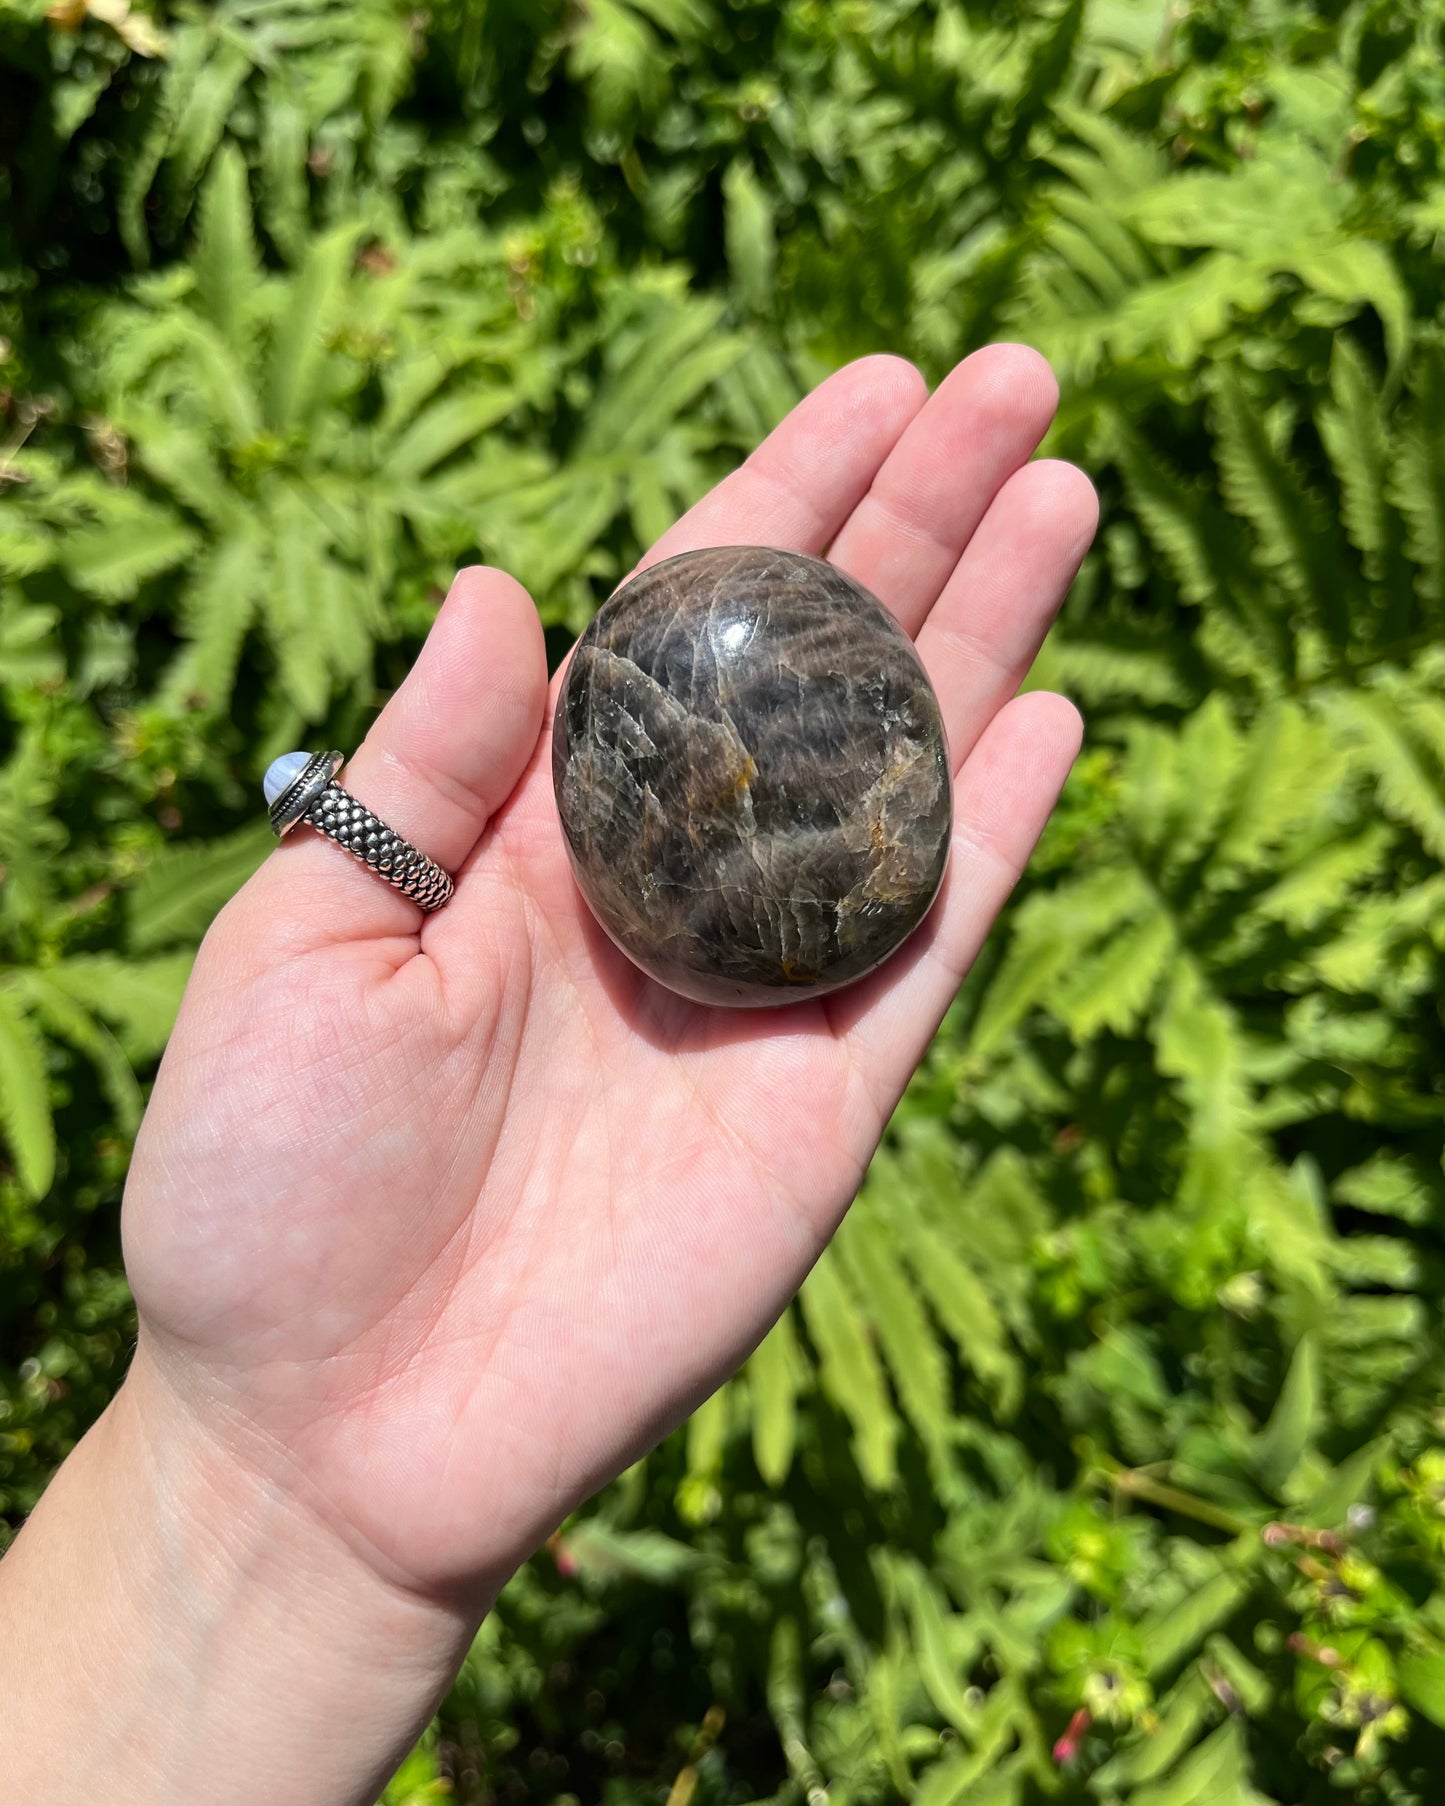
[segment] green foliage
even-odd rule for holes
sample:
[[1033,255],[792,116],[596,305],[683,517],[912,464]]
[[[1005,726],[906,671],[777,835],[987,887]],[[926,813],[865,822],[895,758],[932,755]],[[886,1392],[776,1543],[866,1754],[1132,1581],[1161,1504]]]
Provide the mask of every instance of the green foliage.
[[438,1720],[386,1798],[834,1803],[1401,1806],[1432,1800],[1445,1758],[1445,1252],[1439,997],[1445,933],[1445,320],[1445,88],[1440,7],[1100,1],[441,0],[428,15],[382,0],[239,0],[173,13],[0,0],[0,182],[0,938],[0,1509],[14,1523],[120,1379],[132,1326],[114,1228],[129,1139],[198,936],[268,844],[252,805],[260,769],[286,743],[351,744],[410,659],[454,564],[483,556],[530,583],[559,650],[637,553],[830,366],[863,350],[902,350],[936,378],[969,347],[1008,332],[1045,349],[1065,382],[1053,444],[1096,476],[1105,524],[1031,680],[1081,699],[1091,740],[1019,897],[948,1017],[845,1226],[783,1322],[683,1432],[616,1482],[512,1581]]

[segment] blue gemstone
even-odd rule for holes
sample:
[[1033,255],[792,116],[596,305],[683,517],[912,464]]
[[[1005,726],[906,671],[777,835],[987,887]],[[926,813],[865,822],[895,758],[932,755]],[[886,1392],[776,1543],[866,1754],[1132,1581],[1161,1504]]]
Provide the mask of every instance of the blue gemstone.
[[274,760],[265,773],[263,781],[264,796],[268,807],[291,785],[305,767],[313,754],[303,751],[285,753]]

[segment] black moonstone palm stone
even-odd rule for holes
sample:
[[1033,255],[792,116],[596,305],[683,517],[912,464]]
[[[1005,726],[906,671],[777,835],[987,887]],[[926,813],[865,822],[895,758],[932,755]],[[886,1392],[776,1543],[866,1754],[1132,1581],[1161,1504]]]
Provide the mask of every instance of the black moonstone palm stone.
[[838,569],[808,556],[763,548],[725,546],[663,561],[625,584],[600,610],[576,646],[555,718],[552,767],[560,817],[577,882],[597,919],[632,961],[669,989],[704,1003],[741,1006],[782,1004],[831,992],[873,970],[900,946],[926,916],[943,878],[952,826],[949,763],[938,703],[910,639],[879,601]]

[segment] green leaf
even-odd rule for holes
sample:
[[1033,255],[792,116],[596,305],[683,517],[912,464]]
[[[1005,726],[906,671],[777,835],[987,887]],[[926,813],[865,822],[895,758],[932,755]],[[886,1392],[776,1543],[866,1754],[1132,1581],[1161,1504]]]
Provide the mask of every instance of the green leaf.
[[962,1357],[994,1399],[996,1411],[1004,1421],[1013,1414],[1022,1386],[1022,1377],[1002,1318],[985,1284],[944,1234],[916,1213],[904,1214],[900,1225],[913,1278]]
[[1398,373],[1408,352],[1412,326],[1412,307],[1390,248],[1368,239],[1339,237],[1330,243],[1293,247],[1286,266],[1315,292],[1348,303],[1364,302],[1374,309],[1383,328],[1391,373]]
[[197,533],[176,515],[151,505],[137,503],[114,525],[96,527],[70,536],[62,558],[68,576],[78,587],[106,600],[125,600],[134,597],[145,582],[175,567],[189,557],[200,543]]
[[250,512],[246,501],[229,483],[214,459],[212,447],[202,432],[177,425],[161,417],[135,415],[132,422],[136,437],[136,454],[145,470],[218,534],[245,532]]
[[818,1373],[823,1390],[852,1426],[855,1452],[863,1479],[876,1490],[889,1490],[897,1481],[896,1450],[899,1426],[888,1397],[882,1369],[859,1312],[843,1282],[838,1256],[825,1250],[800,1293],[803,1317],[818,1356]]
[[114,1025],[128,1059],[139,1062],[159,1055],[168,1039],[191,969],[193,955],[188,950],[140,960],[104,954],[74,955],[45,970],[47,982]]
[[301,256],[306,234],[308,206],[307,181],[307,120],[301,107],[288,99],[273,94],[265,111],[262,127],[259,165],[261,216],[269,234],[293,263]]
[[1238,778],[1212,861],[1218,879],[1267,866],[1275,859],[1275,850],[1300,823],[1316,819],[1323,802],[1338,781],[1342,763],[1338,737],[1323,729],[1294,702],[1276,701],[1264,706],[1243,746]]
[[44,1047],[13,988],[0,985],[0,1124],[11,1152],[20,1185],[35,1199],[49,1191],[54,1176],[56,1149]]
[[722,1386],[692,1412],[686,1427],[686,1458],[688,1475],[712,1478],[720,1474],[726,1450],[730,1417],[729,1387]]
[[1408,1705],[1438,1727],[1445,1730],[1445,1645],[1437,1643],[1427,1647],[1407,1648],[1396,1661],[1396,1678],[1401,1696]]
[[806,1788],[823,1790],[825,1780],[807,1743],[807,1715],[801,1632],[796,1618],[787,1614],[777,1617],[771,1632],[766,1683],[767,1708],[777,1731],[789,1772]]
[[1186,961],[1176,965],[1157,1031],[1156,1058],[1160,1070],[1177,1079],[1193,1114],[1190,1137],[1200,1147],[1217,1150],[1227,1145],[1241,1133],[1249,1119],[1249,1100],[1243,1077],[1244,1049],[1234,1015],[1226,1003],[1211,991],[1196,965]]
[[689,301],[686,305],[654,308],[655,319],[646,335],[618,354],[588,414],[574,450],[575,460],[615,460],[619,454],[646,451],[707,386],[739,360],[747,344],[742,338],[719,331],[723,309],[718,302]]
[[141,1094],[131,1066],[118,1042],[66,988],[53,982],[51,972],[31,969],[16,976],[35,1013],[51,1032],[69,1043],[95,1066],[109,1101],[124,1132],[133,1133],[141,1118]]
[[797,1339],[791,1307],[786,1310],[747,1362],[751,1409],[753,1454],[759,1473],[768,1487],[779,1488],[786,1479],[792,1464],[796,1444],[798,1421],[798,1397],[804,1373],[804,1360]]
[[1210,1578],[1192,1588],[1183,1601],[1145,1619],[1139,1630],[1147,1657],[1147,1672],[1155,1680],[1194,1656],[1210,1634],[1223,1626],[1250,1593],[1251,1577],[1223,1567]]
[[1253,1466],[1263,1485],[1276,1497],[1282,1496],[1288,1482],[1315,1441],[1325,1417],[1320,1385],[1318,1345],[1312,1332],[1304,1334],[1296,1346],[1279,1398],[1269,1419],[1254,1441]]
[[259,822],[218,840],[169,847],[152,862],[128,897],[127,923],[129,944],[137,953],[181,942],[196,943],[218,911],[276,845],[268,824]]
[[923,1306],[894,1251],[888,1232],[871,1201],[860,1201],[845,1221],[834,1244],[857,1297],[865,1300],[868,1315],[876,1331],[890,1377],[906,1415],[928,1451],[937,1490],[947,1500],[957,1486],[951,1448],[952,1407],[950,1377],[944,1353]]
[[1126,927],[1086,959],[1080,960],[1052,993],[1048,1007],[1079,1041],[1085,1041],[1105,1028],[1121,1036],[1133,1031],[1174,953],[1176,945],[1174,925],[1163,911],[1156,910]]
[[401,483],[420,477],[452,453],[471,444],[481,434],[505,418],[518,403],[517,391],[505,386],[481,386],[472,391],[450,395],[431,405],[402,432],[384,459],[380,473],[384,482]]
[[1377,822],[1355,837],[1336,840],[1303,857],[1257,899],[1255,906],[1261,916],[1282,922],[1296,932],[1313,929],[1324,919],[1350,908],[1356,887],[1379,874],[1397,839],[1391,828]]
[[1159,1709],[1157,1724],[1142,1736],[1137,1736],[1113,1759],[1090,1777],[1099,1790],[1131,1789],[1145,1782],[1158,1781],[1194,1746],[1199,1732],[1216,1709],[1213,1696],[1196,1668],[1191,1670]]
[[196,315],[186,315],[177,323],[187,356],[187,379],[207,401],[225,444],[242,455],[252,450],[263,434],[263,413],[245,361],[236,346],[224,338],[207,320]]
[[326,330],[333,315],[357,243],[358,227],[348,224],[317,238],[308,247],[299,270],[291,282],[288,303],[276,324],[269,349],[264,408],[268,422],[276,431],[288,431],[305,417],[311,405],[326,351]]
[[293,484],[272,491],[269,526],[274,543],[273,576],[256,594],[268,637],[274,648],[280,684],[303,720],[320,721],[329,706],[336,663],[327,612],[335,598],[334,585],[343,578],[327,555],[327,532],[311,498]]
[[13,503],[4,514],[0,514],[0,575],[21,578],[30,576],[52,564],[58,554],[59,546],[55,534],[39,521],[27,520]]
[[739,156],[729,166],[723,181],[725,245],[729,269],[735,290],[746,306],[758,312],[771,311],[774,299],[776,245],[772,206],[749,159]]
[[1406,522],[1406,550],[1417,568],[1417,588],[1422,599],[1437,605],[1445,600],[1445,437],[1440,430],[1440,420],[1445,417],[1445,355],[1434,349],[1423,359],[1415,379],[1416,404],[1413,417],[1396,428],[1396,448],[1389,495]]
[[1438,777],[1427,768],[1418,745],[1409,737],[1398,714],[1382,696],[1366,691],[1354,691],[1325,698],[1325,707],[1337,730],[1355,744],[1364,763],[1374,772],[1384,812],[1412,826],[1430,851],[1438,858],[1445,859],[1445,806]]
[[0,597],[0,683],[26,687],[54,682],[64,675],[64,659],[55,630],[60,620],[59,610],[51,608],[26,606],[13,597]]
[[200,205],[200,230],[193,261],[198,301],[219,334],[233,346],[239,341],[242,318],[259,280],[259,265],[253,232],[247,168],[238,148],[227,143],[215,156]]
[[1326,1528],[1344,1528],[1351,1507],[1365,1501],[1371,1490],[1375,1471],[1387,1453],[1388,1443],[1381,1437],[1365,1444],[1331,1470],[1297,1515],[1300,1521]]
[[1319,412],[1320,433],[1342,488],[1342,517],[1352,542],[1365,556],[1367,569],[1375,576],[1383,575],[1386,557],[1397,531],[1388,495],[1390,441],[1380,404],[1378,383],[1360,351],[1342,335],[1335,340],[1331,362],[1331,402]]
[[1380,1151],[1362,1164],[1341,1174],[1334,1184],[1334,1194],[1342,1202],[1364,1211],[1394,1217],[1414,1225],[1445,1221],[1445,1201],[1437,1174],[1432,1183],[1414,1165],[1392,1154]]
[[204,57],[199,66],[171,89],[172,99],[180,103],[170,135],[169,150],[175,162],[179,182],[184,189],[195,185],[220,141],[236,95],[251,69],[250,60],[234,38],[214,44],[214,53]]
[[582,1569],[597,1580],[638,1579],[657,1586],[680,1586],[703,1562],[703,1557],[688,1545],[656,1530],[623,1531],[614,1528],[598,1517],[590,1517],[571,1527],[566,1534],[566,1545]]
[[1050,894],[1035,894],[1015,919],[1015,930],[1008,952],[979,1010],[972,1033],[972,1049],[981,1056],[995,1048],[1033,1006],[1045,998],[1087,945],[1117,929],[1151,906],[1152,900],[1137,871],[1113,866],[1090,873]]
[[162,707],[178,711],[194,709],[207,713],[222,707],[232,688],[244,638],[255,613],[269,567],[261,533],[248,527],[219,542],[209,557],[195,563],[177,611],[184,642],[166,674],[157,698]]
[[1221,486],[1228,507],[1256,528],[1258,557],[1298,599],[1308,605],[1331,640],[1342,644],[1348,634],[1342,575],[1348,569],[1318,499],[1294,464],[1274,447],[1264,421],[1235,370],[1223,366],[1214,382],[1214,419]]
[[1132,1793],[1129,1806],[1254,1806],[1260,1797],[1246,1784],[1243,1743],[1241,1729],[1235,1720],[1228,1720],[1209,1737],[1199,1744],[1169,1777]]
[[1110,422],[1109,444],[1123,474],[1132,509],[1188,602],[1202,604],[1214,599],[1221,587],[1219,522],[1203,499],[1174,472],[1160,466],[1157,458],[1139,437],[1120,423]]
[[970,1629],[962,1639],[957,1635],[962,1621],[946,1611],[943,1597],[923,1566],[900,1556],[893,1564],[896,1582],[909,1616],[912,1642],[924,1687],[937,1710],[971,1743],[977,1729],[978,1708],[970,1702],[962,1676],[966,1673],[980,1640]]

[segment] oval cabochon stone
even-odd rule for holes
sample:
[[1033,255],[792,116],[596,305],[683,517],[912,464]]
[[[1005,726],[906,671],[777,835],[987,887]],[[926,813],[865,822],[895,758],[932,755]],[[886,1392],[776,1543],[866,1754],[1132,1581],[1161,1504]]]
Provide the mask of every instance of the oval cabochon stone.
[[726,547],[682,554],[635,576],[604,605],[577,643],[555,718],[552,773],[560,816],[577,883],[598,921],[632,962],[669,989],[703,1003],[742,1006],[783,1004],[825,994],[876,969],[923,921],[939,889],[948,855],[952,808],[949,761],[938,703],[912,643],[882,603],[844,573],[810,556],[763,548]]

